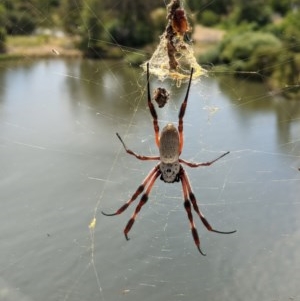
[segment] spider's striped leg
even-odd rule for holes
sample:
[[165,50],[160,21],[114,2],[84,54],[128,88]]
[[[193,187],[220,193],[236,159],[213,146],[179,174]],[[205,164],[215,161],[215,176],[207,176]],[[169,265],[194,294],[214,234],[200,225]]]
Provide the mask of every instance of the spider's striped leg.
[[188,188],[186,184],[185,180],[183,176],[185,174],[182,174],[180,178],[181,180],[183,193],[184,201],[184,206],[187,213],[190,224],[190,226],[193,238],[196,245],[200,253],[205,256],[206,254],[202,252],[201,248],[200,247],[200,241],[199,237],[195,224],[193,220],[193,217],[191,209],[191,205],[190,200],[188,196]]
[[193,168],[194,167],[205,166],[209,166],[211,165],[228,154],[230,153],[229,151],[225,153],[213,160],[208,162],[201,163],[189,162],[183,159],[179,159],[179,162],[184,164],[188,166]]
[[140,155],[127,148],[127,147],[121,137],[117,132],[116,134],[117,136],[121,142],[124,148],[127,153],[134,156],[138,159],[141,160],[146,160],[144,161],[151,160],[158,160],[161,158],[158,156],[146,156]]
[[149,182],[153,177],[159,170],[159,166],[157,165],[151,170],[142,183],[135,192],[129,200],[123,205],[114,213],[108,214],[102,211],[102,214],[106,216],[111,216],[118,215],[125,211],[131,203],[135,201],[138,196],[142,193]]
[[155,135],[155,141],[158,148],[159,148],[160,143],[159,140],[159,133],[158,118],[157,113],[153,104],[151,100],[150,85],[149,67],[149,63],[147,63],[147,90],[148,106],[151,114],[153,118],[153,123]]
[[189,179],[185,171],[183,170],[182,180],[184,183],[186,187],[191,201],[194,209],[207,229],[208,230],[216,233],[225,234],[231,234],[236,232],[236,230],[230,231],[221,231],[213,229],[198,207],[196,198],[193,192],[190,184]]
[[191,83],[194,69],[192,68],[191,70],[190,77],[186,94],[185,98],[181,106],[178,117],[179,118],[178,125],[179,139],[180,145],[179,150],[179,154],[181,154],[183,146],[183,120],[185,113],[186,108],[189,94],[190,88]]
[[128,239],[129,241],[128,234],[134,223],[136,218],[142,207],[147,201],[152,188],[156,180],[160,175],[161,173],[159,169],[156,169],[155,173],[152,176],[149,184],[145,192],[142,196],[139,203],[136,208],[133,214],[127,224],[124,230],[124,234],[127,241]]

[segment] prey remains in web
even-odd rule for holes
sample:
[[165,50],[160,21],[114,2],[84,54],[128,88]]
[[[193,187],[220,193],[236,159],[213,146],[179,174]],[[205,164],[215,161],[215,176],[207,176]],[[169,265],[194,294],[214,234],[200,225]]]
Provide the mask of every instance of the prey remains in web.
[[187,34],[192,31],[187,19],[185,11],[181,5],[180,0],[172,0],[167,7],[168,14],[167,17],[168,22],[164,32],[160,38],[160,42],[158,46],[149,61],[141,65],[146,72],[148,62],[150,66],[149,72],[158,77],[161,81],[168,77],[177,81],[179,87],[182,81],[187,81],[189,78],[191,68],[194,68],[193,79],[197,78],[204,74],[205,70],[197,63],[191,43],[188,39]]
[[160,87],[156,88],[158,89],[155,89],[153,98],[156,102],[159,108],[163,108],[168,101],[170,96],[169,92],[164,88]]
[[228,151],[210,162],[198,163],[190,162],[180,158],[183,147],[183,120],[185,113],[194,69],[191,69],[189,81],[185,97],[179,111],[177,129],[173,123],[168,123],[160,132],[157,113],[151,99],[150,91],[149,70],[149,64],[147,64],[147,92],[148,106],[153,120],[153,124],[155,135],[155,141],[159,151],[159,156],[148,156],[140,155],[129,149],[127,147],[119,134],[117,135],[127,153],[135,157],[140,160],[155,160],[159,162],[149,173],[135,192],[130,199],[115,212],[110,214],[103,212],[101,213],[107,216],[111,216],[118,215],[125,211],[137,198],[141,194],[141,198],[135,210],[127,224],[124,230],[125,238],[129,241],[128,234],[134,223],[138,214],[147,201],[152,188],[156,180],[159,178],[166,183],[170,183],[181,182],[184,201],[184,206],[189,220],[191,232],[196,246],[201,254],[205,256],[200,247],[200,239],[193,219],[192,210],[192,206],[206,228],[210,231],[223,234],[230,234],[236,232],[236,230],[226,232],[213,229],[198,207],[197,201],[192,189],[188,176],[182,165],[183,164],[193,168],[203,166],[209,166],[230,153]]

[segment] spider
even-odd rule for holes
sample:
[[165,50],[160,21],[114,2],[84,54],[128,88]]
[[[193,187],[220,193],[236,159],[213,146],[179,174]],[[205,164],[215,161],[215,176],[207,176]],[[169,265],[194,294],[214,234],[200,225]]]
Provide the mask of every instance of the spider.
[[181,35],[183,35],[187,32],[188,32],[190,28],[189,27],[188,22],[185,15],[185,11],[182,9],[176,9],[172,17],[172,27],[175,32]]
[[206,228],[210,231],[223,234],[231,234],[237,230],[226,232],[213,229],[200,210],[197,204],[196,198],[192,190],[188,176],[182,165],[183,164],[193,168],[201,166],[208,166],[230,153],[227,152],[211,161],[203,163],[193,163],[180,158],[183,147],[183,120],[187,104],[193,72],[193,68],[191,71],[188,85],[185,97],[180,109],[178,117],[178,129],[172,123],[168,123],[162,130],[160,135],[159,131],[158,118],[154,105],[151,100],[149,74],[149,64],[147,64],[147,90],[148,106],[153,119],[153,123],[155,135],[155,141],[159,151],[159,156],[146,156],[140,155],[129,149],[127,147],[119,134],[116,133],[126,152],[140,160],[157,160],[159,162],[149,173],[135,192],[130,199],[115,212],[110,214],[103,212],[101,213],[107,216],[112,216],[121,214],[136,200],[139,195],[143,193],[139,202],[135,210],[124,229],[125,239],[129,241],[128,234],[134,223],[138,214],[147,201],[152,188],[158,177],[166,183],[181,182],[183,191],[184,205],[189,221],[192,235],[196,246],[202,255],[207,255],[200,249],[200,241],[196,227],[193,220],[192,207],[199,217]]

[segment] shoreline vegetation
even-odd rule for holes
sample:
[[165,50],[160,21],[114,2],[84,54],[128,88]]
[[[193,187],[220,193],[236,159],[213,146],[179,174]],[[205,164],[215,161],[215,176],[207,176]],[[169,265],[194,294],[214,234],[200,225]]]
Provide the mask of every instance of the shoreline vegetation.
[[[142,0],[131,1],[125,0],[115,4],[108,0],[50,0],[46,6],[40,0],[3,0],[0,4],[0,61],[24,58],[85,57],[92,59],[124,59],[132,65],[140,65],[150,58],[157,45],[166,25],[166,7],[162,7],[161,0],[146,1]],[[195,55],[197,63],[207,69],[254,81],[261,81],[270,88],[271,93],[283,95],[287,98],[298,99],[300,94],[300,3],[287,0],[258,0],[254,1],[228,0],[211,1],[207,0],[170,0],[169,3],[182,3],[193,32],[186,31]],[[174,10],[176,17],[180,17],[181,8]],[[179,18],[179,24],[184,25],[183,21]]]
[[[79,49],[80,40],[80,36],[65,35],[57,36],[50,34],[34,34],[30,35],[8,36],[5,43],[5,52],[0,54],[0,60],[12,60],[26,57],[34,59],[37,58],[51,58],[55,57],[72,58],[81,58],[85,57],[84,51]],[[199,25],[195,25],[193,34],[192,35],[193,46],[196,56],[204,55],[218,45],[221,41],[225,34],[225,31],[220,29],[215,29]],[[127,48],[126,46],[118,45],[117,44],[111,47],[111,52],[108,51],[103,57],[103,59],[107,59],[111,58],[120,59],[124,58],[124,53],[121,53],[123,48]],[[159,41],[159,35],[157,38],[157,44],[153,43],[152,45],[145,46],[144,49],[134,49],[134,48],[125,52],[130,56],[130,52],[146,52],[150,57],[150,53],[155,48]],[[134,58],[132,63],[137,65],[141,63],[138,59],[135,64]],[[118,47],[120,51],[117,51]]]
[[59,56],[62,57],[83,57],[83,53],[77,46],[79,38],[68,36],[58,37],[47,35],[27,35],[25,36],[9,36],[6,41],[6,52],[0,55],[0,60],[10,60],[22,58],[33,58],[31,59],[40,58],[51,58]]

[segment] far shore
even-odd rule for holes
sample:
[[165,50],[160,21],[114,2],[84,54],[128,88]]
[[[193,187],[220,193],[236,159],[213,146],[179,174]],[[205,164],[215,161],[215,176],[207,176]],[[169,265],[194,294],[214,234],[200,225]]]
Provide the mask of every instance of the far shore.
[[[57,56],[64,57],[83,57],[83,52],[78,49],[79,37],[64,36],[60,37],[45,35],[32,35],[30,36],[8,36],[6,42],[6,51],[4,54],[0,54],[0,60],[26,57],[35,58],[52,58]],[[194,42],[194,49],[196,55],[207,51],[222,39],[224,31],[204,27],[196,24],[192,38]]]
[[76,43],[78,42],[78,38],[74,37],[56,37],[40,35],[34,35],[30,36],[12,36],[7,38],[6,45],[6,52],[0,55],[0,59],[11,59],[23,57],[38,58],[49,58],[57,56],[66,57],[82,57],[82,52],[76,48]]

